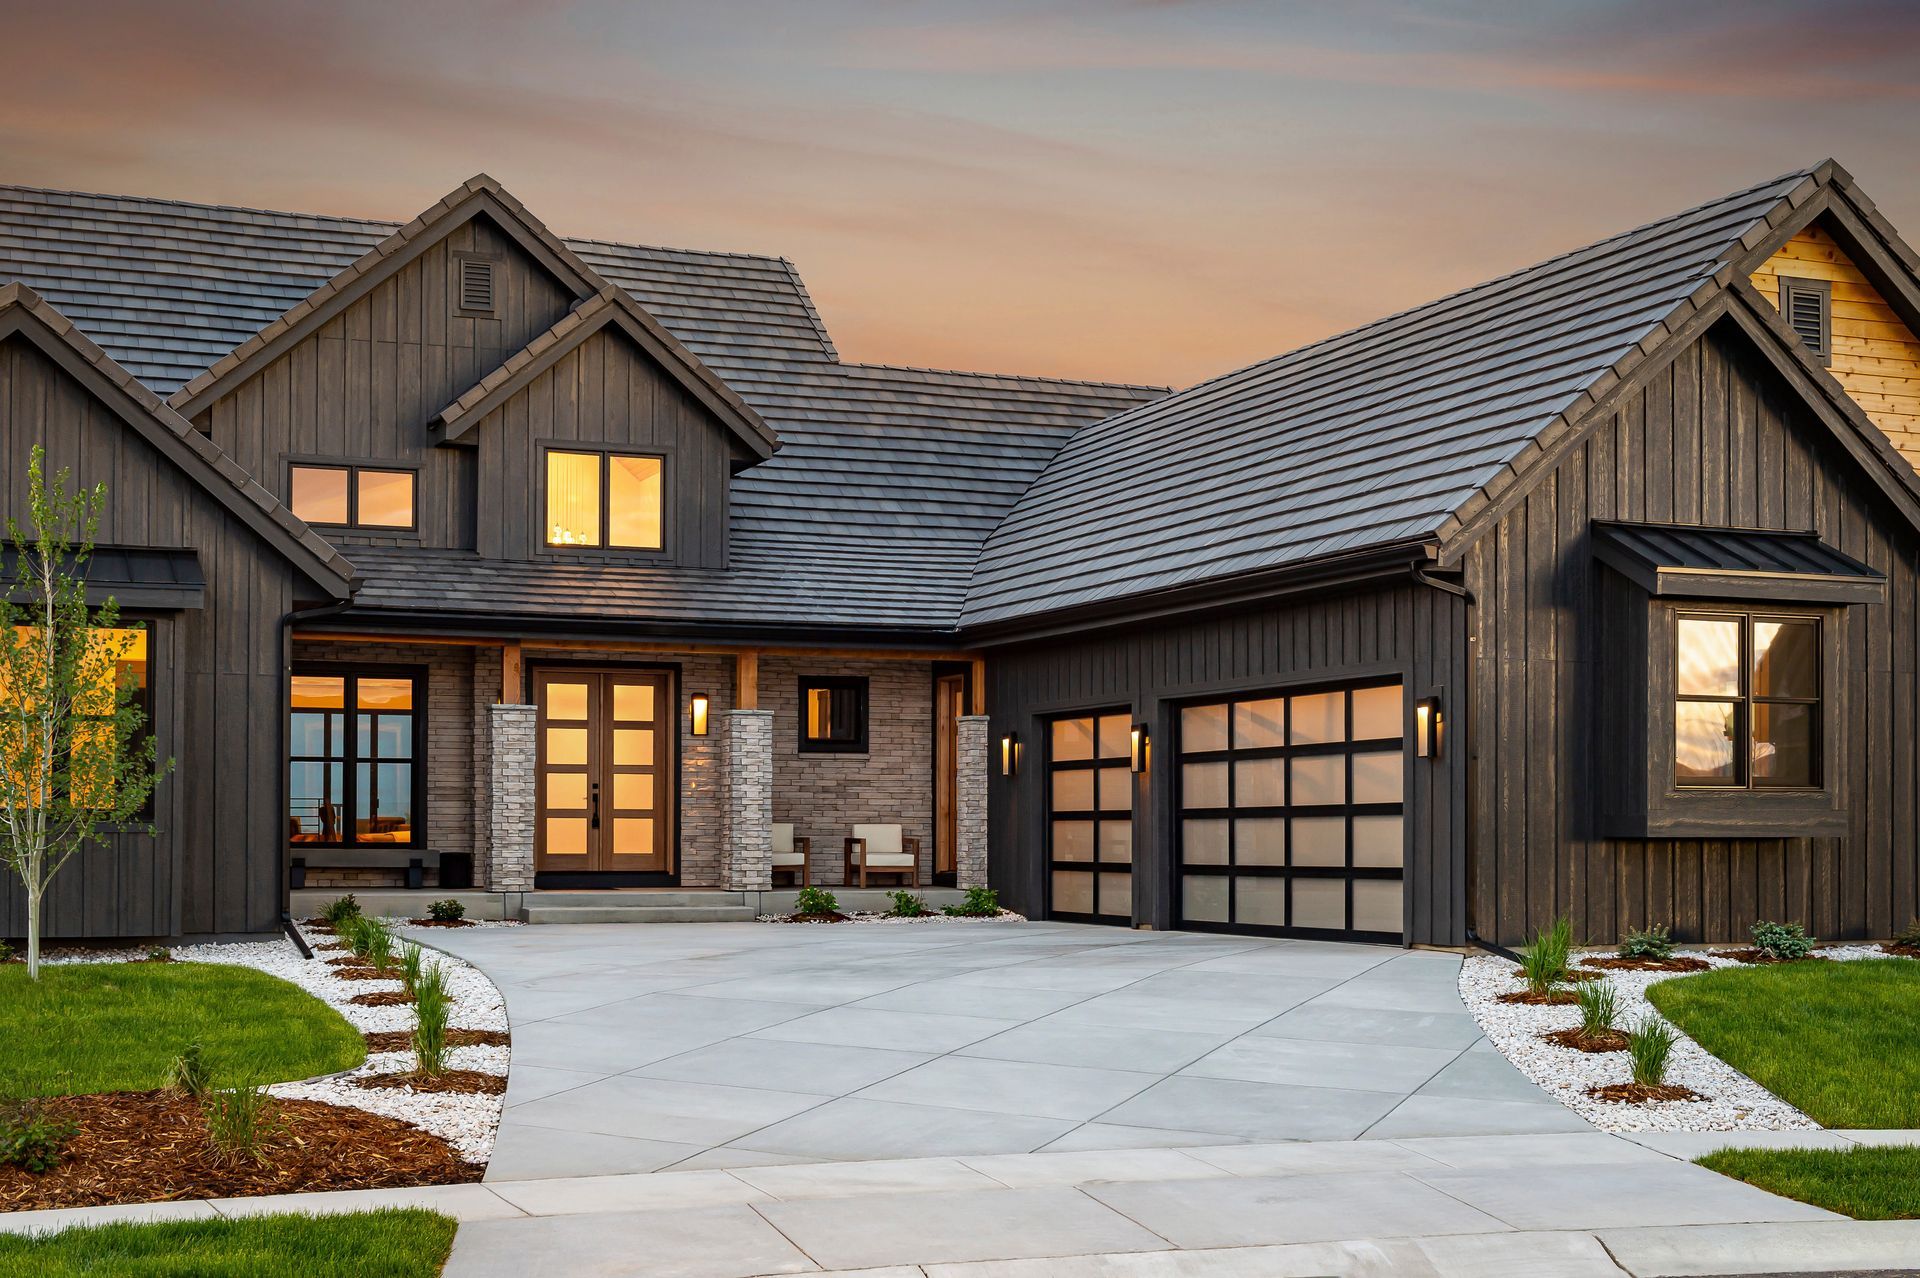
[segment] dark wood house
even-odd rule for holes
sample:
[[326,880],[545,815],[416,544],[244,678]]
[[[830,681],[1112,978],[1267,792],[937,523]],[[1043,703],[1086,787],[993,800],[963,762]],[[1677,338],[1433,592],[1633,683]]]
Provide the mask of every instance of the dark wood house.
[[1755,918],[1801,919],[1822,936],[1885,936],[1920,910],[1916,841],[1920,532],[1920,264],[1845,173],[1828,162],[1184,391],[847,364],[784,260],[558,239],[491,179],[476,178],[407,225],[0,187],[0,278],[31,286],[0,294],[0,443],[16,472],[32,439],[60,440],[79,480],[109,482],[120,514],[96,577],[137,556],[186,583],[150,604],[155,722],[181,770],[161,786],[157,839],[128,833],[68,874],[55,932],[147,936],[268,928],[298,885],[483,890],[520,909],[549,889],[648,887],[762,893],[786,869],[829,884],[885,873],[920,884],[992,884],[1025,913],[1121,925],[1247,930],[1444,945],[1514,940],[1562,912],[1591,940],[1662,922],[1686,939],[1733,939]]

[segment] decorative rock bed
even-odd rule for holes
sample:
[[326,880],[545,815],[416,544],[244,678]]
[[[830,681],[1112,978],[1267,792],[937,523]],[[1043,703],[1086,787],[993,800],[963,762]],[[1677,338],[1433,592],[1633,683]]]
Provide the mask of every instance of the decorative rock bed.
[[[1677,1028],[1666,1083],[1689,1089],[1704,1099],[1631,1102],[1601,1099],[1588,1092],[1631,1082],[1630,1066],[1625,1051],[1583,1051],[1546,1040],[1545,1035],[1576,1028],[1580,1022],[1579,1008],[1570,1004],[1542,1005],[1503,1001],[1502,997],[1522,988],[1517,965],[1499,957],[1475,955],[1464,960],[1459,983],[1461,997],[1491,1043],[1543,1090],[1601,1129],[1612,1133],[1819,1130],[1817,1122],[1716,1057]],[[1645,996],[1654,983],[1683,976],[1688,972],[1581,967],[1584,960],[1611,957],[1606,951],[1575,954],[1573,967],[1611,982],[1619,996],[1618,1026],[1632,1028],[1647,1018],[1662,1019]],[[1838,945],[1817,949],[1814,957],[1838,962],[1890,956],[1880,946]],[[1714,952],[1691,952],[1677,957],[1701,960],[1705,970],[1747,965]]]

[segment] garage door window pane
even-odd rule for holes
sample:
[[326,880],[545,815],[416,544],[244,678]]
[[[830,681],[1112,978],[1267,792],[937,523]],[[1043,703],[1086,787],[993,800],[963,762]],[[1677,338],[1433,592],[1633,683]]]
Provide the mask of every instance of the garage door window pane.
[[1268,818],[1242,818],[1235,821],[1235,863],[1243,866],[1252,865],[1283,866],[1286,862],[1286,835],[1288,822],[1284,818],[1272,817]]
[[1398,934],[1403,930],[1402,883],[1396,880],[1376,880],[1360,879],[1353,882],[1353,929],[1357,931],[1381,932]]
[[1227,863],[1228,821],[1217,818],[1184,820],[1182,836],[1182,857],[1186,863],[1198,865],[1223,865]]
[[1300,866],[1327,867],[1344,866],[1346,862],[1346,817],[1304,817],[1294,819],[1292,826],[1293,849],[1292,864]]
[[1297,757],[1291,761],[1292,775],[1292,805],[1296,807],[1318,805],[1335,805],[1346,803],[1345,770],[1345,756],[1327,756]]
[[1094,823],[1087,821],[1053,821],[1052,826],[1052,854],[1055,860],[1070,861],[1089,861],[1093,859],[1094,836]]
[[1098,757],[1105,759],[1127,759],[1130,754],[1131,732],[1131,720],[1125,715],[1100,716],[1097,735]]
[[1051,750],[1053,759],[1059,761],[1080,761],[1093,759],[1093,721],[1089,719],[1056,720],[1051,727]]
[[1184,708],[1181,712],[1181,749],[1187,752],[1217,751],[1227,748],[1228,705],[1223,704]]
[[1352,756],[1352,802],[1356,804],[1398,803],[1402,801],[1404,769],[1401,751],[1387,752],[1357,753]]
[[1326,744],[1345,740],[1345,693],[1333,692],[1291,698],[1291,717],[1290,745]]
[[1233,709],[1233,748],[1246,749],[1276,747],[1284,745],[1284,700],[1277,698],[1236,703]]
[[1129,821],[1102,821],[1099,826],[1098,837],[1099,859],[1104,864],[1130,864],[1132,857],[1132,827]]
[[1098,805],[1101,811],[1125,813],[1131,810],[1133,789],[1132,774],[1128,768],[1103,768],[1099,770]]
[[1052,796],[1052,809],[1057,812],[1071,812],[1092,811],[1095,807],[1093,790],[1094,774],[1087,770],[1061,770],[1053,773],[1051,778]]
[[1282,878],[1261,878],[1241,876],[1237,878],[1235,889],[1235,923],[1252,926],[1281,927],[1286,925],[1286,897],[1288,882]]
[[1055,871],[1052,875],[1052,909],[1056,912],[1079,914],[1092,914],[1094,901],[1093,889],[1094,879],[1091,873],[1064,871]]
[[1403,733],[1402,691],[1398,685],[1355,689],[1352,694],[1353,740],[1401,739]]
[[1227,781],[1227,764],[1215,762],[1184,765],[1182,774],[1183,804],[1190,808],[1225,808],[1228,804]]
[[1357,816],[1352,818],[1353,862],[1356,866],[1385,868],[1402,866],[1403,862],[1403,818],[1399,816]]
[[1234,801],[1236,807],[1279,807],[1286,802],[1284,786],[1286,759],[1276,758],[1236,759],[1233,765],[1235,786]]
[[1184,877],[1182,887],[1182,916],[1188,921],[1228,923],[1228,879],[1224,876],[1189,875]]
[[1340,930],[1346,928],[1345,909],[1346,881],[1341,879],[1300,878],[1294,881],[1294,895],[1291,927]]
[[1097,889],[1098,914],[1108,916],[1132,918],[1131,873],[1103,873],[1098,876]]

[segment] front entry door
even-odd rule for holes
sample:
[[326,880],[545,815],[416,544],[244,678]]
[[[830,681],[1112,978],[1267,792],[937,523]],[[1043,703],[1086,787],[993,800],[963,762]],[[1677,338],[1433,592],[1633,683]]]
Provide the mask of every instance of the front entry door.
[[673,686],[668,672],[547,669],[534,674],[538,715],[536,868],[538,886],[611,886],[670,881],[673,873]]

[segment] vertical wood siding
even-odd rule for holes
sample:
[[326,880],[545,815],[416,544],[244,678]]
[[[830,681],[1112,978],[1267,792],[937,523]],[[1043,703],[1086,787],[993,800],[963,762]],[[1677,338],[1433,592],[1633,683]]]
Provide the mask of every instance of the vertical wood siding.
[[[1564,912],[1583,939],[1610,944],[1629,928],[1664,922],[1687,941],[1741,939],[1755,919],[1801,920],[1820,937],[1884,937],[1920,911],[1916,885],[1916,644],[1915,594],[1920,555],[1915,537],[1813,416],[1738,337],[1721,328],[1703,337],[1622,404],[1466,554],[1466,581],[1481,601],[1472,621],[1475,662],[1472,912],[1482,935],[1512,944]],[[1620,753],[1639,755],[1643,742],[1599,739],[1595,727],[1604,698],[1642,695],[1642,689],[1606,687],[1601,598],[1604,571],[1593,558],[1588,526],[1596,518],[1818,531],[1826,541],[1889,575],[1889,602],[1851,609],[1845,659],[1850,831],[1844,838],[1626,842],[1597,836],[1597,777]]]
[[[295,605],[297,572],[32,345],[17,339],[0,344],[0,456],[7,459],[0,516],[26,517],[26,455],[36,442],[47,447],[49,473],[68,468],[76,485],[108,484],[108,501],[98,538],[101,543],[195,549],[207,583],[203,609],[154,615],[152,670],[160,753],[177,761],[156,795],[155,837],[131,832],[76,857],[58,877],[46,930],[53,936],[143,936],[264,930],[276,926],[280,905],[278,852],[285,818],[278,810],[281,688],[278,622]],[[14,882],[0,884],[0,931],[17,933],[25,912]]]
[[[1177,703],[1198,696],[1396,674],[1405,686],[1410,720],[1412,700],[1439,685],[1449,707],[1466,704],[1465,604],[1453,595],[1411,583],[1365,591],[1329,592],[1306,599],[1173,624],[1114,629],[994,651],[987,668],[994,766],[989,779],[991,878],[1012,909],[1038,914],[1045,905],[1043,730],[1046,717],[1069,711],[1122,708],[1150,724],[1154,764],[1135,814],[1134,871],[1136,922],[1164,928],[1174,922],[1177,865],[1171,800]],[[1466,764],[1452,742],[1440,762],[1408,758],[1406,891],[1409,902],[1409,942],[1461,945],[1465,929]],[[1016,731],[1025,750],[1015,778],[1000,776],[998,736]]]

